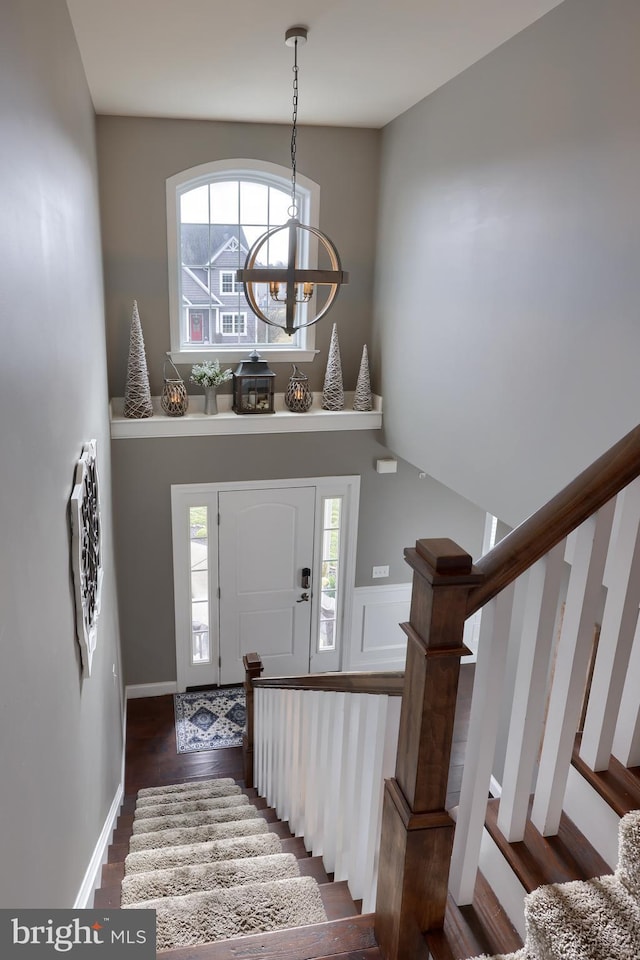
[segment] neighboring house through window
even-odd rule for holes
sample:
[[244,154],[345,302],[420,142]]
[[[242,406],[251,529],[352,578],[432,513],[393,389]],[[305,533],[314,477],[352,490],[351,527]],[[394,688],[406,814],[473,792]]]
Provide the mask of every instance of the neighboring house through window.
[[[300,329],[291,339],[280,327],[265,324],[254,315],[245,299],[243,284],[236,281],[236,271],[243,266],[251,246],[269,229],[285,224],[290,216],[290,170],[273,164],[249,160],[213,161],[167,179],[167,205],[171,338],[171,357],[180,362],[195,362],[224,353],[223,361],[244,359],[256,347],[266,358],[301,361],[314,359],[314,327]],[[317,227],[319,216],[319,187],[299,174],[297,180],[298,214],[301,222]],[[286,231],[282,231],[269,243],[268,265],[285,264],[288,256]],[[300,267],[317,266],[317,250],[311,242],[308,248],[300,251]],[[256,288],[261,309],[268,303],[268,288]]]

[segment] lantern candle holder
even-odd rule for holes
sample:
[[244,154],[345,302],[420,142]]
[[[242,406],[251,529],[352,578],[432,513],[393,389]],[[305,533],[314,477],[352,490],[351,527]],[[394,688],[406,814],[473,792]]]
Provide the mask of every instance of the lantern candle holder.
[[[177,369],[169,357],[164,362],[163,373],[163,388],[161,396],[161,406],[164,412],[169,416],[183,416],[187,411],[189,402],[186,387],[184,382],[180,376]],[[172,367],[175,374],[175,378],[171,378],[167,377],[166,372],[167,362]]]
[[267,362],[261,359],[259,354],[255,350],[246,361],[241,362],[233,375],[233,411],[238,414],[264,414],[275,413],[274,404],[274,389],[275,373],[269,369]]
[[311,391],[309,387],[308,377],[299,370],[294,363],[292,373],[289,380],[284,399],[286,407],[293,412],[303,413],[308,411],[312,404],[313,399]]

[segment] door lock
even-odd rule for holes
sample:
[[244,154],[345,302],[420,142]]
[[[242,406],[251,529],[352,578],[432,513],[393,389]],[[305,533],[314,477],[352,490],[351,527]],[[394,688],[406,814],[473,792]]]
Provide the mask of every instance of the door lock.
[[304,590],[308,590],[310,586],[310,581],[311,569],[308,567],[303,567],[301,574],[301,588]]
[[303,602],[307,602],[311,599],[309,593],[304,592],[302,595],[296,602],[299,603]]

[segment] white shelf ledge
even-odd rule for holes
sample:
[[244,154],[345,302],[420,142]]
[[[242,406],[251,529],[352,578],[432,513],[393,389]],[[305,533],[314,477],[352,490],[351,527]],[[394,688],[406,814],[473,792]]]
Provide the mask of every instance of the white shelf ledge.
[[353,393],[345,393],[345,408],[341,411],[326,411],[321,408],[321,394],[314,394],[312,409],[306,413],[293,413],[284,406],[284,394],[275,394],[275,414],[253,414],[237,415],[231,409],[231,394],[224,394],[218,397],[219,414],[213,416],[204,414],[204,396],[190,396],[188,413],[180,417],[168,417],[162,410],[159,397],[152,398],[154,412],[152,417],[143,419],[130,419],[123,416],[124,398],[118,397],[111,400],[110,407],[112,439],[222,435],[243,435],[276,433],[363,430],[379,429],[382,424],[382,397],[373,396],[374,408],[371,412],[353,411]]

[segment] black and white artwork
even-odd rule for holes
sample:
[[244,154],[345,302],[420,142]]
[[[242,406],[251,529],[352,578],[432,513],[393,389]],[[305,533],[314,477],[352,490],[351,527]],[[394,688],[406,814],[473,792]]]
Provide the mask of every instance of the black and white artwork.
[[71,545],[76,614],[76,632],[81,651],[84,675],[90,676],[93,655],[96,647],[98,617],[100,610],[100,600],[102,577],[100,511],[95,439],[83,445],[81,458],[77,462],[70,504],[72,541]]

